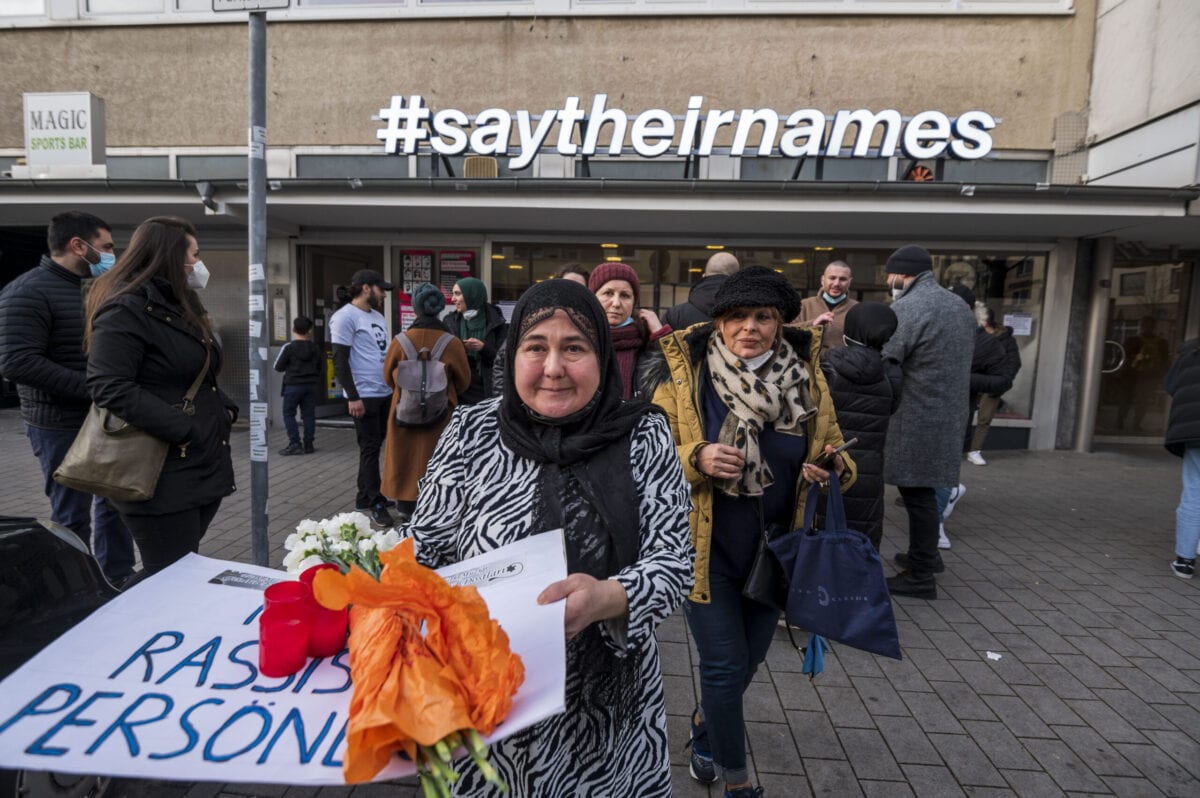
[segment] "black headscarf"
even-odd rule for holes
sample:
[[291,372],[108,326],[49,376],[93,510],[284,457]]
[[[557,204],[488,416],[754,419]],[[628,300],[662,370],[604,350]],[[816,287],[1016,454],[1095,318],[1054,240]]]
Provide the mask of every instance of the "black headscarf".
[[875,302],[860,302],[850,309],[845,318],[844,327],[844,335],[858,343],[880,351],[896,331],[899,321],[890,306]]
[[[538,529],[564,528],[566,538],[568,570],[604,579],[636,561],[639,548],[639,504],[630,464],[630,434],[643,416],[657,409],[643,402],[622,402],[619,369],[609,333],[607,318],[595,296],[583,286],[569,280],[555,279],[532,285],[517,303],[508,329],[503,396],[498,414],[502,441],[519,456],[542,464],[535,513]],[[560,310],[593,344],[601,371],[598,392],[584,408],[565,418],[544,418],[525,406],[517,394],[514,380],[515,362],[522,334]]]

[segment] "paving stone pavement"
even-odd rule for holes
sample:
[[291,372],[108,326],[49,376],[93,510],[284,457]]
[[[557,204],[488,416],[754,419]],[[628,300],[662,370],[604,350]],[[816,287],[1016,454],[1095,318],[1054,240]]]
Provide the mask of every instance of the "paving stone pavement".
[[[801,674],[801,658],[781,631],[746,696],[750,765],[770,798],[811,796],[1199,796],[1200,777],[1200,580],[1185,581],[1170,575],[1180,462],[1157,447],[1132,447],[1086,455],[1063,452],[994,452],[987,467],[962,466],[967,492],[946,527],[952,540],[936,602],[900,598],[894,601],[905,659],[896,662],[835,645],[823,674],[813,681]],[[281,561],[283,539],[299,520],[352,509],[357,452],[351,430],[319,428],[314,456],[272,457],[270,464],[271,562]],[[681,613],[664,622],[658,635],[666,686],[675,794],[684,798],[722,795],[687,777],[687,717],[697,698],[696,655]],[[387,798],[419,794],[410,781],[348,788],[121,780],[114,793],[132,798],[217,798],[244,796]],[[0,410],[0,449],[3,453],[0,508],[10,514],[45,514],[48,509],[39,472],[14,410]],[[240,492],[225,502],[201,548],[204,555],[250,562],[248,435],[243,429],[233,435]],[[906,518],[889,493],[883,553],[886,559],[906,544]],[[280,430],[271,431],[272,453],[286,443]]]

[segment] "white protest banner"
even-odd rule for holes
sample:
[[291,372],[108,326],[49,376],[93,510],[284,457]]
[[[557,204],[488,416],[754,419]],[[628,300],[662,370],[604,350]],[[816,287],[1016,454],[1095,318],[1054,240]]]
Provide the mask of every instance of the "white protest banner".
[[[330,659],[313,659],[299,673],[282,679],[263,677],[258,671],[258,623],[264,587],[288,575],[270,569],[191,555],[106,604],[0,683],[0,767],[161,779],[314,785],[343,783],[342,761],[352,684],[347,650]],[[476,585],[525,664],[526,676],[509,715],[487,742],[502,739],[563,710],[565,677],[564,602],[539,607],[535,599],[546,585],[567,576],[561,531],[538,535],[445,569],[450,582]],[[398,758],[376,777],[378,781],[413,774],[412,764]]]

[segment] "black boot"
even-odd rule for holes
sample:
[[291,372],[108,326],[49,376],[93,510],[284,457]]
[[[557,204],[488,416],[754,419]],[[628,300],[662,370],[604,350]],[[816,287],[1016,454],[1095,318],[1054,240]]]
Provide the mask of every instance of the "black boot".
[[937,599],[936,581],[932,575],[921,578],[916,578],[907,570],[887,579],[888,591],[893,595],[897,595],[925,599]]
[[303,450],[304,454],[310,454],[315,452],[314,444],[310,441],[306,441],[303,445]]
[[279,450],[279,454],[287,456],[301,454],[303,451],[302,447],[300,443],[291,443],[283,449]]

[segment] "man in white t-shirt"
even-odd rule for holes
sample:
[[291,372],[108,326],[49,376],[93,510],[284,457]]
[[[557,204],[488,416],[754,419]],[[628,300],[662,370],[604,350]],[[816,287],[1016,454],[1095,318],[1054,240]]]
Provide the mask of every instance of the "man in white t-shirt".
[[384,382],[383,366],[389,341],[386,321],[381,311],[385,308],[386,292],[394,289],[378,271],[363,269],[353,275],[351,285],[351,302],[334,313],[330,320],[330,331],[336,376],[348,401],[348,413],[354,419],[360,455],[355,508],[368,514],[377,525],[391,527],[395,522],[388,510],[389,503],[380,493],[379,457],[387,432],[391,390]]

